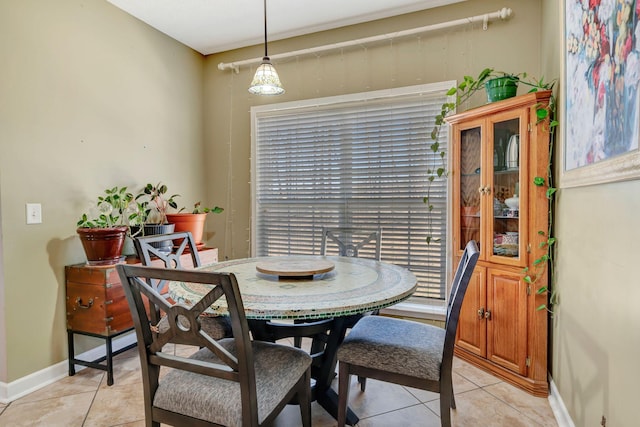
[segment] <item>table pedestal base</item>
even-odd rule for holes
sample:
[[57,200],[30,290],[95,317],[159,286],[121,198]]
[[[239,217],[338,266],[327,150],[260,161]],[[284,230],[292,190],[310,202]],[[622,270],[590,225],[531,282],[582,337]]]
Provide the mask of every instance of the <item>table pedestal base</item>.
[[[312,388],[312,398],[330,414],[336,419],[338,414],[338,394],[330,387],[335,374],[337,359],[337,349],[344,339],[350,318],[340,317],[333,319],[320,319],[316,322],[310,323],[295,324],[275,323],[271,321],[247,319],[254,339],[263,341],[274,342],[284,338],[307,337],[312,338],[312,348],[311,353],[316,355],[312,363],[311,375],[315,382]],[[353,426],[357,424],[359,419],[351,409],[347,407],[347,424]]]

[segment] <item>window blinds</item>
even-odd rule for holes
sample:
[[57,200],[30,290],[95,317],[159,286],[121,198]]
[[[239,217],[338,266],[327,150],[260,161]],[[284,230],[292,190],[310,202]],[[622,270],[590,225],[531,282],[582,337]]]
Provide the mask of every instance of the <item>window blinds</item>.
[[[442,163],[439,155],[430,149],[434,118],[447,98],[446,89],[424,90],[434,85],[424,85],[394,96],[385,91],[385,97],[376,97],[374,93],[326,102],[283,108],[273,105],[252,110],[254,149],[254,255],[259,256],[302,254],[320,254],[322,226],[337,227],[382,228],[382,260],[408,268],[418,277],[419,287],[415,297],[444,299],[446,283],[446,228],[447,185],[445,179],[434,181],[430,190],[430,199],[434,207],[430,214],[423,200],[427,192],[427,169]],[[440,144],[446,150],[448,136],[444,126]],[[426,244],[427,236],[441,238],[441,243]],[[373,256],[364,251],[359,256]]]

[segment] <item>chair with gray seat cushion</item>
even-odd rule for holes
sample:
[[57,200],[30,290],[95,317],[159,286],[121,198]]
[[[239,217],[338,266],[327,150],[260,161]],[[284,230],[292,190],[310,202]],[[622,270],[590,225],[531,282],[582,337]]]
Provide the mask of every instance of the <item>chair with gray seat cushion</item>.
[[[349,227],[322,227],[322,236],[320,250],[320,255],[334,255],[352,257],[360,257],[360,251],[363,251],[363,257],[375,259],[379,261],[381,257],[381,238],[382,232],[381,228],[373,229],[364,229]],[[362,316],[362,314],[350,316],[346,321],[345,327],[350,329]],[[322,343],[317,342],[323,336],[316,336],[311,346],[316,350],[322,347]],[[298,336],[294,338],[294,344],[297,348],[301,346],[302,337]],[[293,323],[297,325],[309,322],[297,320]],[[364,391],[365,386],[363,381],[362,386]]]
[[351,374],[440,393],[441,426],[450,427],[450,408],[455,408],[451,373],[455,339],[461,305],[479,255],[475,241],[470,241],[466,246],[455,274],[447,307],[445,329],[423,323],[381,316],[368,316],[363,318],[354,326],[341,345],[337,354],[339,362],[339,390],[338,427],[344,427],[349,393],[350,378]]
[[[368,228],[346,227],[322,227],[321,255],[336,254],[340,256],[369,258],[381,261],[382,239],[382,228],[379,227],[375,229]],[[352,328],[363,316],[373,314],[379,314],[379,309],[368,313],[350,316],[346,321],[345,328]],[[360,385],[361,391],[365,391],[366,387],[366,378],[360,376],[358,379]]]
[[[181,269],[185,267],[196,268],[201,266],[200,260],[196,244],[190,232],[186,231],[157,235],[141,236],[133,239],[135,248],[141,263],[146,266],[152,266],[155,259],[160,260],[166,268],[174,268]],[[214,339],[228,338],[232,336],[230,323],[228,318],[220,316],[216,317],[205,315],[201,317],[202,328]],[[152,313],[153,319],[156,330],[163,332],[168,328],[167,319],[160,313]],[[169,241],[173,241],[168,252],[160,249],[157,244]],[[183,266],[181,261],[182,255],[191,255],[186,259],[190,260],[191,265]],[[156,290],[161,294],[168,297],[164,284],[159,284],[162,288]],[[180,342],[180,344],[190,344],[187,342]]]
[[[249,427],[270,425],[286,404],[294,399],[299,402],[303,427],[311,426],[310,356],[304,351],[290,346],[251,340],[249,329],[237,281],[233,273],[210,272],[137,266],[120,264],[116,267],[122,283],[135,326],[143,379],[146,426],[160,427],[160,423],[178,426],[220,426]],[[221,298],[225,298],[234,337],[214,341],[200,325],[201,313]],[[203,298],[189,306],[167,300],[150,283],[189,282],[211,289]],[[176,339],[193,342],[202,348],[189,357],[184,357],[162,351]],[[160,333],[153,333],[147,306],[166,313],[169,329]]]

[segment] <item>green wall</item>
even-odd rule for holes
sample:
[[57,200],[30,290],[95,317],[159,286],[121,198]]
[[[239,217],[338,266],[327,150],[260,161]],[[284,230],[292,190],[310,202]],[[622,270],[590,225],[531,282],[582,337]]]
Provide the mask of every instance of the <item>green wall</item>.
[[[5,326],[0,333],[5,349],[0,356],[2,367],[0,381],[8,383],[65,360],[67,356],[64,265],[86,261],[75,231],[76,220],[85,209],[107,187],[129,185],[135,192],[148,182],[163,181],[187,203],[196,197],[206,199],[203,158],[202,82],[204,57],[142,23],[102,0],[74,1],[0,0],[0,56],[2,75],[0,82],[0,207],[3,257],[0,283],[4,296],[2,313]],[[25,225],[25,203],[42,203],[43,224]],[[97,342],[80,342],[79,351]]]

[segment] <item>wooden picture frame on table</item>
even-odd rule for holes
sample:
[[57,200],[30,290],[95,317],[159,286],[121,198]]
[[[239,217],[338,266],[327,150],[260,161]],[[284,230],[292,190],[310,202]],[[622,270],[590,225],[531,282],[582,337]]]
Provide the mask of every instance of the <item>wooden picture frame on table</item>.
[[563,90],[561,101],[562,132],[560,177],[559,186],[564,188],[635,179],[640,178],[640,11],[640,1],[622,2],[605,1],[597,2],[587,2],[576,0],[565,0],[564,5]]

